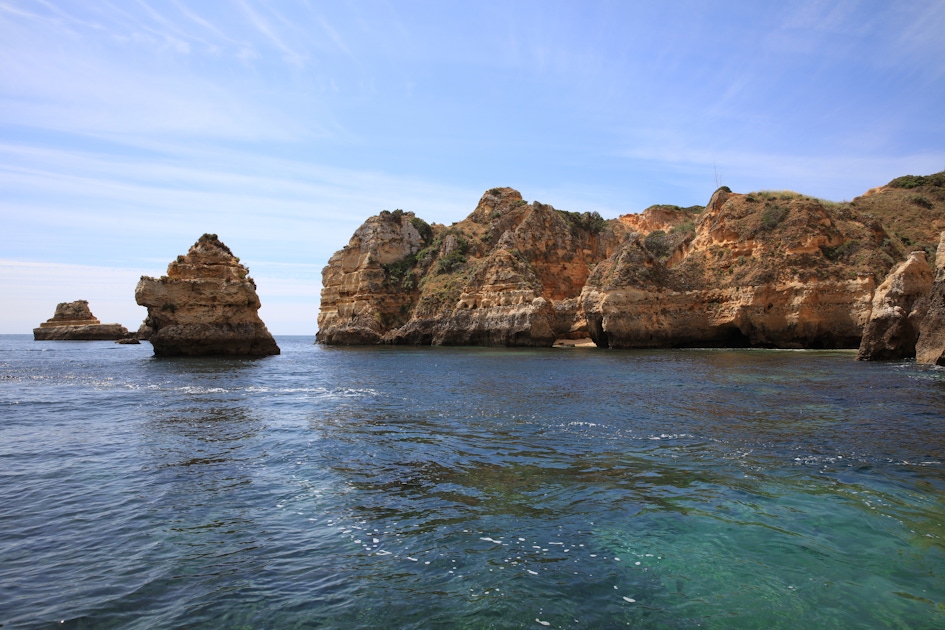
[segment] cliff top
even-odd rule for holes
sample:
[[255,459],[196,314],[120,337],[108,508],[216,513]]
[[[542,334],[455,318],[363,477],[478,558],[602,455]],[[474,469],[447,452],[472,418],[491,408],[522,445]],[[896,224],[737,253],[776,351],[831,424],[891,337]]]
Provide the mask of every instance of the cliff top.
[[247,278],[249,271],[223,242],[214,234],[204,233],[189,250],[187,254],[179,256],[168,265],[167,276],[170,279],[191,280],[196,279],[219,278],[231,280],[242,280]]

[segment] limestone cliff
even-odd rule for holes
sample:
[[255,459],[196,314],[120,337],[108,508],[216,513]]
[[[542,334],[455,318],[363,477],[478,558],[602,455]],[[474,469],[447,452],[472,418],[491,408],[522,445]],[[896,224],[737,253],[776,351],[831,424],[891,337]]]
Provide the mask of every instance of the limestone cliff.
[[[641,213],[607,221],[595,214],[565,212],[537,202],[527,203],[515,189],[497,188],[486,192],[468,218],[451,226],[428,225],[410,212],[386,212],[367,220],[324,270],[318,342],[333,344],[391,343],[549,346],[557,338],[589,335],[600,347],[747,346],[798,348],[857,348],[872,311],[876,286],[913,249],[928,248],[929,231],[922,225],[945,221],[945,195],[939,192],[936,176],[899,179],[849,203],[833,203],[788,191],[736,194],[724,187],[715,192],[706,207],[653,206]],[[877,216],[896,216],[901,233],[891,234]]]
[[135,297],[138,304],[148,308],[146,327],[151,331],[149,339],[156,355],[170,356],[227,355],[262,356],[279,354],[280,350],[258,314],[260,303],[254,282],[248,275],[248,270],[214,234],[204,234],[186,253],[169,264],[167,274],[159,279],[143,276],[137,285]]
[[128,330],[119,324],[102,324],[92,313],[86,300],[78,300],[73,302],[59,303],[52,318],[40,324],[38,328],[33,329],[34,340],[117,340],[126,338],[130,336]]
[[798,348],[857,347],[869,314],[876,274],[884,278],[897,252],[887,243],[888,236],[880,225],[858,216],[846,207],[790,192],[735,194],[723,188],[716,192],[694,222],[676,227],[690,234],[667,246],[662,242],[670,235],[632,235],[610,258],[597,267],[581,295],[591,337],[601,347],[746,346]]
[[451,226],[428,225],[411,213],[384,212],[367,220],[356,232],[346,247],[332,256],[323,272],[323,289],[317,341],[332,344],[390,343],[464,345],[549,346],[559,336],[577,335],[586,329],[577,299],[593,267],[618,245],[621,226],[612,227],[595,213],[568,213],[538,202],[528,203],[512,188],[495,188],[486,192],[467,219]]
[[942,232],[936,255],[936,276],[924,305],[926,311],[919,325],[919,335],[916,343],[915,354],[917,363],[945,366],[945,232]]
[[924,251],[913,251],[905,262],[899,264],[889,275],[876,291],[873,298],[870,317],[864,332],[857,357],[858,360],[895,360],[915,356],[920,323],[925,315],[926,297],[932,285],[932,273]]

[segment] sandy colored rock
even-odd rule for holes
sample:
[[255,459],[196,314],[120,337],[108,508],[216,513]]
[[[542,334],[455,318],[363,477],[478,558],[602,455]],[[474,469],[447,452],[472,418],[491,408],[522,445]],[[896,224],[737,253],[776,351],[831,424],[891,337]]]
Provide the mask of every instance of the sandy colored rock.
[[214,234],[204,234],[190,249],[186,255],[180,256],[168,266],[167,275],[160,278],[142,277],[137,285],[135,296],[137,303],[148,308],[145,327],[151,330],[149,339],[157,356],[239,355],[248,356],[266,356],[280,353],[277,344],[258,315],[260,304],[254,281],[248,276],[248,270]]
[[507,346],[551,346],[557,337],[586,329],[577,298],[592,269],[619,241],[599,215],[561,212],[546,204],[525,202],[519,192],[507,187],[488,190],[467,219],[452,226],[429,225],[409,212],[384,212],[367,220],[354,234],[346,247],[332,256],[323,272],[323,288],[317,341],[328,344],[370,344],[374,343]]
[[945,231],[940,238],[936,258],[936,275],[925,304],[925,313],[919,325],[919,336],[916,343],[916,363],[945,366]]
[[876,291],[872,301],[871,315],[864,332],[857,357],[858,360],[898,360],[915,356],[920,322],[925,314],[925,298],[932,286],[933,276],[924,251],[915,251],[910,254],[909,258],[894,269]]
[[[741,195],[722,186],[703,207],[652,206],[641,213],[605,220],[595,213],[566,212],[538,202],[528,203],[511,187],[487,190],[469,217],[450,226],[428,225],[410,213],[387,212],[367,220],[324,270],[318,341],[322,343],[381,343],[543,346],[588,335],[600,347],[750,346],[792,348],[858,348],[873,310],[876,285],[914,248],[929,251],[927,223],[945,220],[945,176],[899,178],[852,202],[833,203],[789,191],[762,191]],[[889,232],[877,216],[893,219],[904,235]]]
[[86,300],[78,300],[73,302],[58,303],[53,317],[33,330],[34,340],[119,340],[130,336],[128,330],[119,324],[101,324],[99,319],[93,315]]

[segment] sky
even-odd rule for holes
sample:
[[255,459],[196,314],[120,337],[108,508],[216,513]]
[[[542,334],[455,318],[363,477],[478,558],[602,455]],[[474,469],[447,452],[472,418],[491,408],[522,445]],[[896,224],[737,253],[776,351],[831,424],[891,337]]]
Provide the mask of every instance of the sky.
[[274,334],[315,335],[322,267],[365,219],[385,209],[411,211],[428,221],[448,224],[466,218],[487,188],[511,185],[525,197],[571,211],[596,211],[608,219],[656,204],[704,205],[719,184],[738,192],[788,189],[835,201],[849,200],[900,175],[945,171],[945,3],[940,0],[880,1],[581,1],[241,0],[0,0],[0,334],[25,333],[52,316],[57,303],[86,298],[98,319],[136,329],[147,313],[133,301],[140,275],[159,276],[205,232],[216,233],[250,269],[263,305],[260,315]]

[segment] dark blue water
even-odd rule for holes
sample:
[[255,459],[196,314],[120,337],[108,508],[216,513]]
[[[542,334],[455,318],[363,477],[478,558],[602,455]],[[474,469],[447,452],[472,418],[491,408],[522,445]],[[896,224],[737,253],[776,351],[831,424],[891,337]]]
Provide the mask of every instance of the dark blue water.
[[629,352],[576,349],[323,348],[302,337],[278,338],[283,355],[260,360],[154,359],[149,345],[121,346],[106,342],[34,342],[27,336],[0,338],[0,620],[5,627],[128,628],[574,628],[945,627],[945,371],[912,365],[857,363],[852,353],[700,350]]

